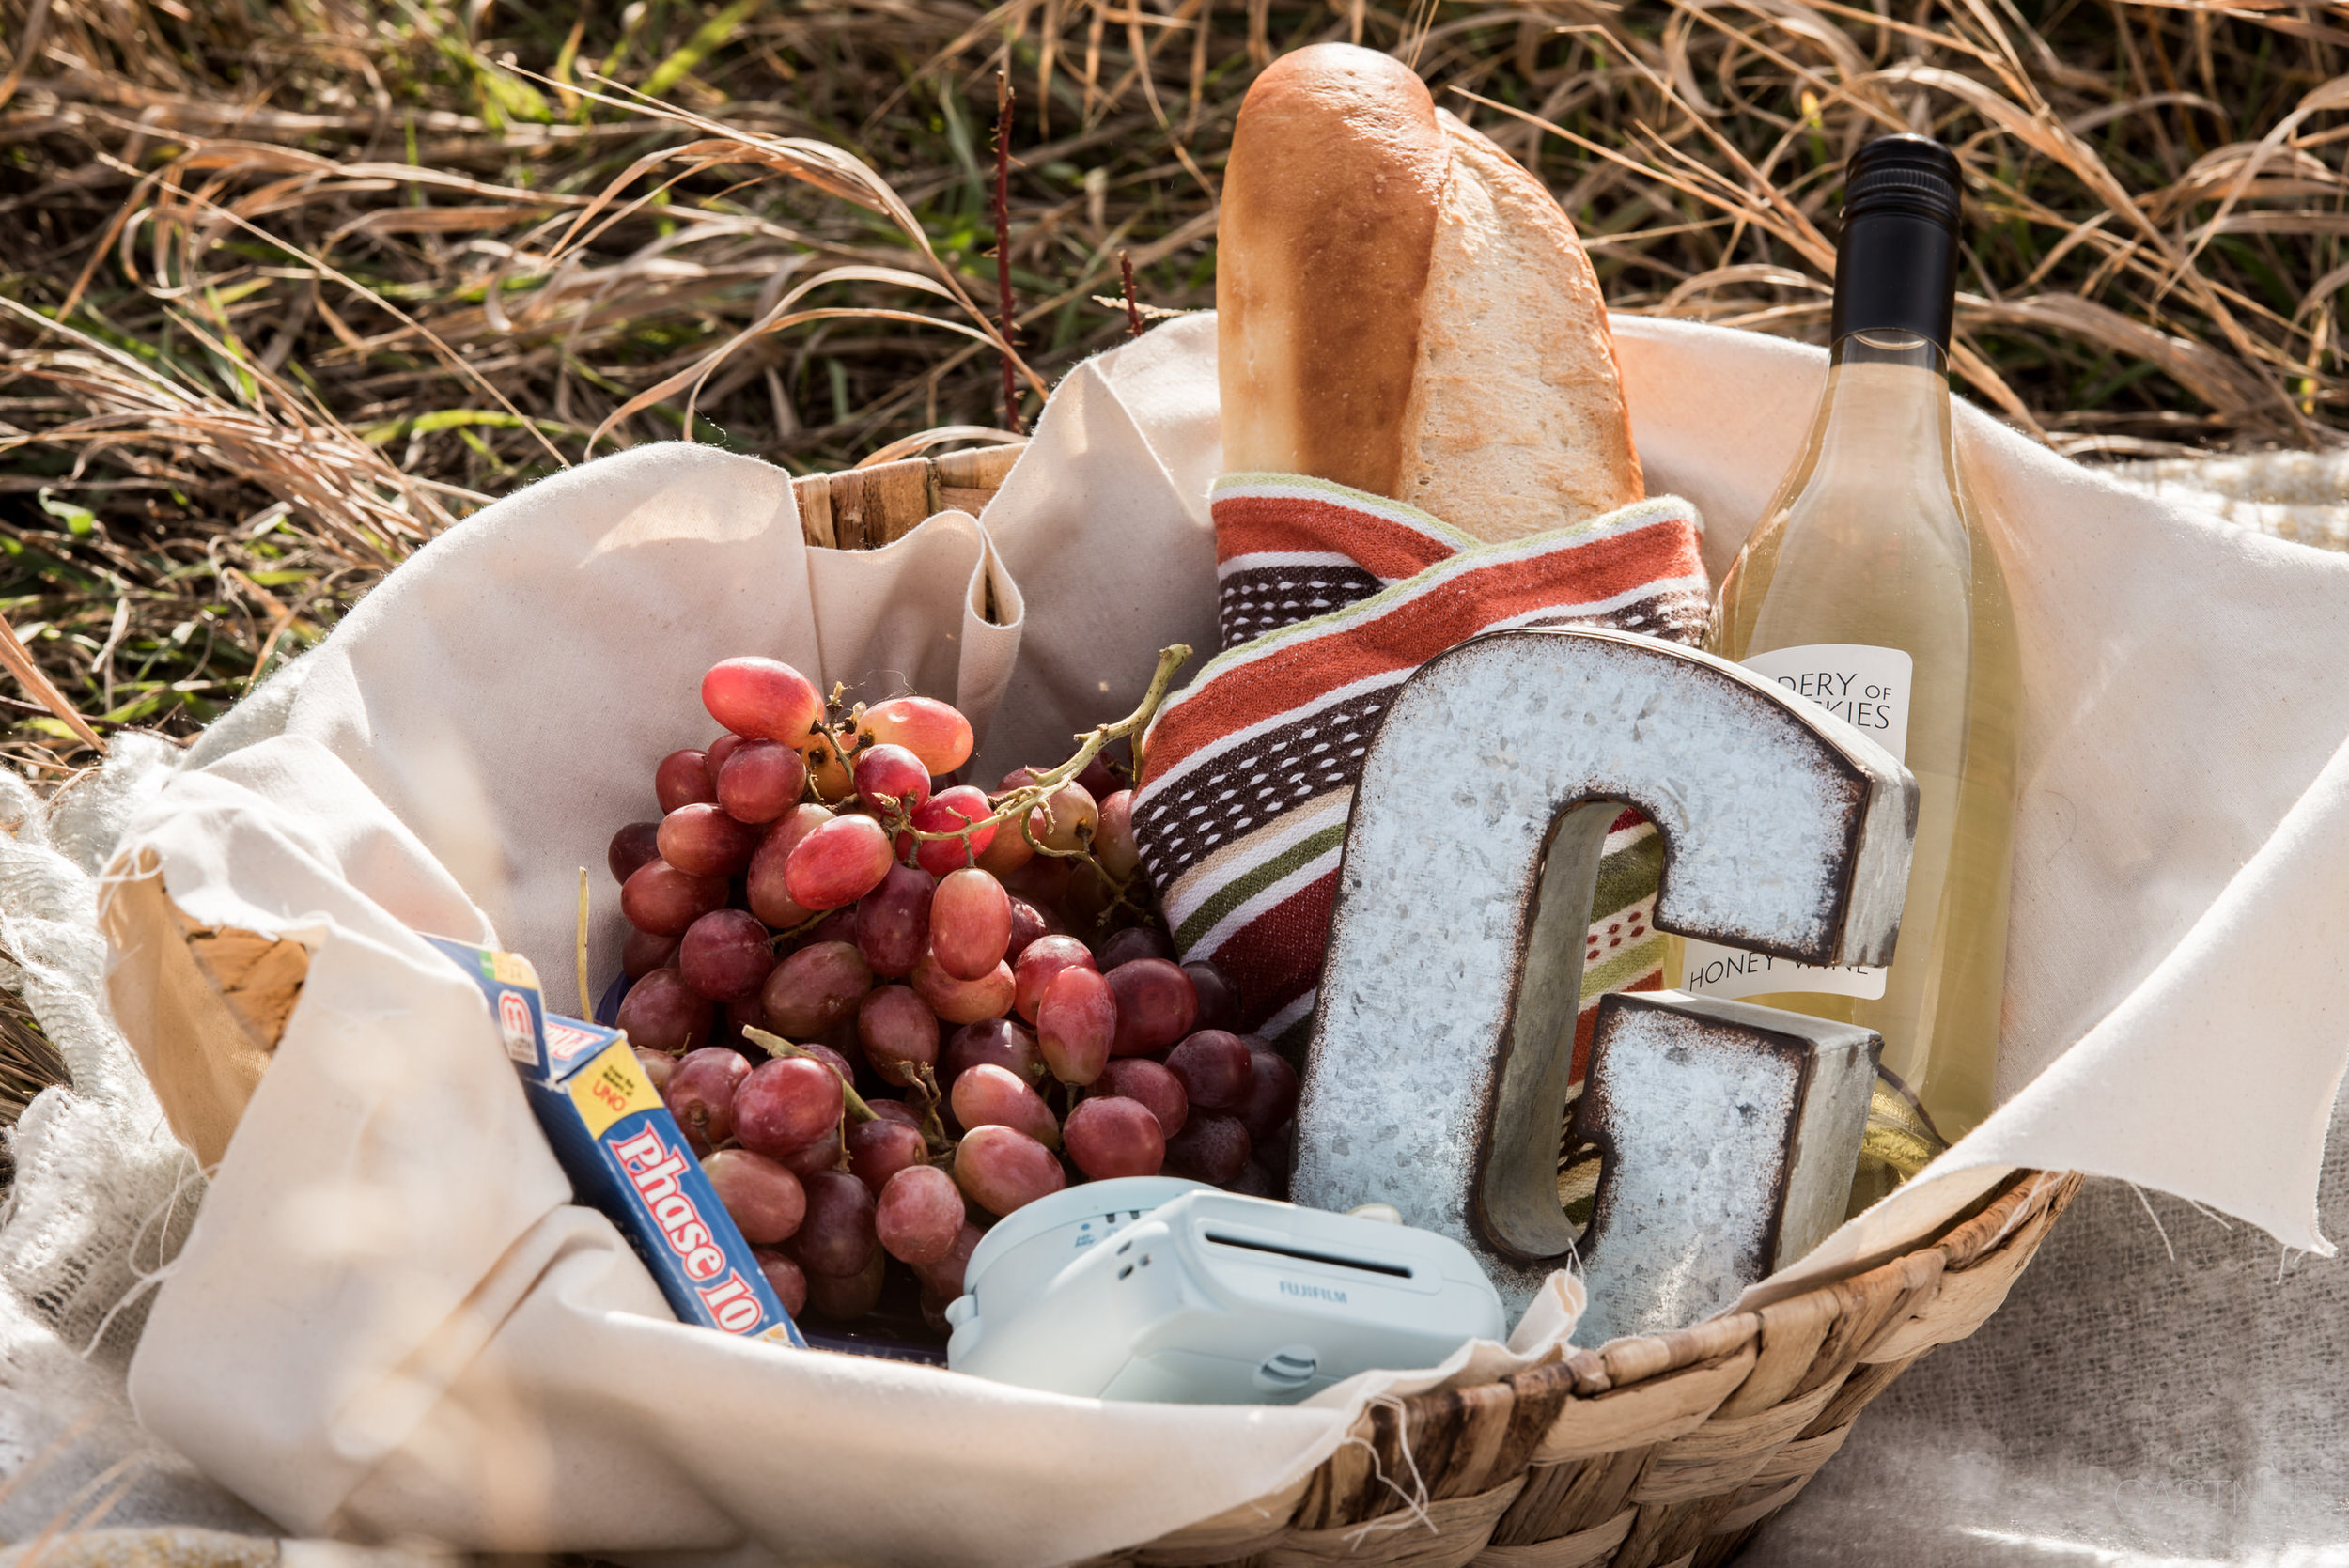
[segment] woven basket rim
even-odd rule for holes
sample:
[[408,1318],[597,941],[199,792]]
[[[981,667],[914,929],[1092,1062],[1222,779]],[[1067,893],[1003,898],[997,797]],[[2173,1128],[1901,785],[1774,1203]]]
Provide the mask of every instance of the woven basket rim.
[[928,453],[850,469],[801,476],[792,480],[804,540],[810,547],[845,550],[879,548],[901,537],[929,517],[945,510],[979,511],[999,489],[1028,443],[1020,439],[939,454]]
[[[1891,1257],[1871,1266],[1864,1260],[1772,1305],[1850,1293],[1858,1281],[1902,1279],[1914,1273],[1917,1261],[1937,1254],[1936,1271],[1959,1272],[1974,1265],[2007,1240],[2080,1180],[2077,1174],[2017,1169],[1958,1218],[1928,1231]],[[1626,1387],[1733,1353],[1761,1333],[1763,1310],[1728,1312],[1691,1327],[1652,1336],[1621,1336],[1593,1350],[1570,1350],[1560,1369],[1574,1371],[1579,1390],[1594,1393]]]
[[[1554,1564],[1665,1564],[1723,1562],[1839,1450],[1858,1412],[1926,1349],[1968,1335],[1993,1311],[2084,1180],[2079,1174],[2016,1170],[1973,1207],[1899,1254],[1764,1306],[1660,1335],[1624,1337],[1482,1385],[1379,1402],[1364,1411],[1341,1449],[1300,1484],[1156,1541],[1119,1560],[1174,1568],[1230,1563],[1299,1565],[1336,1556],[1369,1563],[1476,1562],[1477,1568],[1550,1568]],[[1568,1472],[1586,1496],[1614,1483],[1616,1504],[1566,1535],[1509,1535],[1536,1476]],[[1424,1529],[1366,1534],[1361,1524],[1401,1514],[1427,1516],[1429,1529],[1459,1531],[1463,1551],[1437,1556]],[[1446,1471],[1414,1508],[1390,1478]]]

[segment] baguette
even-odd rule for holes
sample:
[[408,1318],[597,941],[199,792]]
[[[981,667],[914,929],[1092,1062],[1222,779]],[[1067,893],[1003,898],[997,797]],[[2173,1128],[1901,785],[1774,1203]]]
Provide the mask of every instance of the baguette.
[[1283,55],[1252,85],[1238,117],[1223,194],[1218,253],[1219,373],[1226,471],[1303,473],[1419,506],[1483,541],[1505,540],[1573,523],[1638,500],[1645,493],[1603,303],[1591,265],[1567,218],[1543,185],[1487,139],[1436,107],[1417,75],[1386,54],[1329,43]]

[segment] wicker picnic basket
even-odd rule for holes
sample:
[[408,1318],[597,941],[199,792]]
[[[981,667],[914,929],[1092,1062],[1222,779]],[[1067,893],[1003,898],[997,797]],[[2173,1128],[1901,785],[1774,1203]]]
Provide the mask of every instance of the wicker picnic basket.
[[[1701,1568],[1727,1561],[1843,1446],[1859,1413],[1907,1366],[1934,1346],[1968,1337],[1994,1312],[2082,1182],[2077,1174],[2017,1172],[1970,1214],[1887,1261],[1764,1307],[1659,1336],[1623,1338],[1487,1385],[1382,1403],[1365,1412],[1350,1441],[1300,1483],[1255,1503],[1100,1561],[1157,1568],[1300,1568],[1322,1563],[1408,1564],[1410,1568]],[[811,546],[854,550],[887,545],[941,508],[979,512],[1008,473],[1020,448],[1010,444],[888,460],[795,480],[804,536]]]

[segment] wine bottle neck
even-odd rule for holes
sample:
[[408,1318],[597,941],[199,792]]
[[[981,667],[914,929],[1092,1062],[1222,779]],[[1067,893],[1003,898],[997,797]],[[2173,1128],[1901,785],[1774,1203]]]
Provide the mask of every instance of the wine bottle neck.
[[1834,346],[1828,383],[1813,422],[1811,443],[1815,456],[1810,482],[1859,483],[1922,489],[1952,486],[1954,475],[1951,401],[1943,352],[1929,337],[1903,332],[1855,332],[1843,336]]

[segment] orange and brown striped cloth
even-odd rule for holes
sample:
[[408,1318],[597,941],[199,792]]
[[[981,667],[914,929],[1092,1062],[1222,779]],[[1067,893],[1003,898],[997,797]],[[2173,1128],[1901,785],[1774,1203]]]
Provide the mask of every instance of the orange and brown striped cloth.
[[[1184,957],[1212,959],[1238,985],[1246,1026],[1294,1054],[1306,1039],[1326,942],[1348,809],[1368,744],[1395,690],[1421,663],[1479,632],[1511,627],[1579,624],[1643,633],[1691,645],[1703,638],[1710,604],[1695,508],[1676,497],[1655,497],[1571,527],[1495,545],[1480,542],[1421,510],[1334,484],[1297,475],[1233,474],[1219,481],[1210,496],[1218,544],[1222,651],[1159,711],[1148,734],[1133,816],[1143,860]],[[1627,810],[1609,834],[1587,951],[1576,1071],[1579,1076],[1597,994],[1657,985],[1663,944],[1649,924],[1662,852],[1653,827]],[[1473,755],[1477,737],[1428,737],[1431,777]]]

